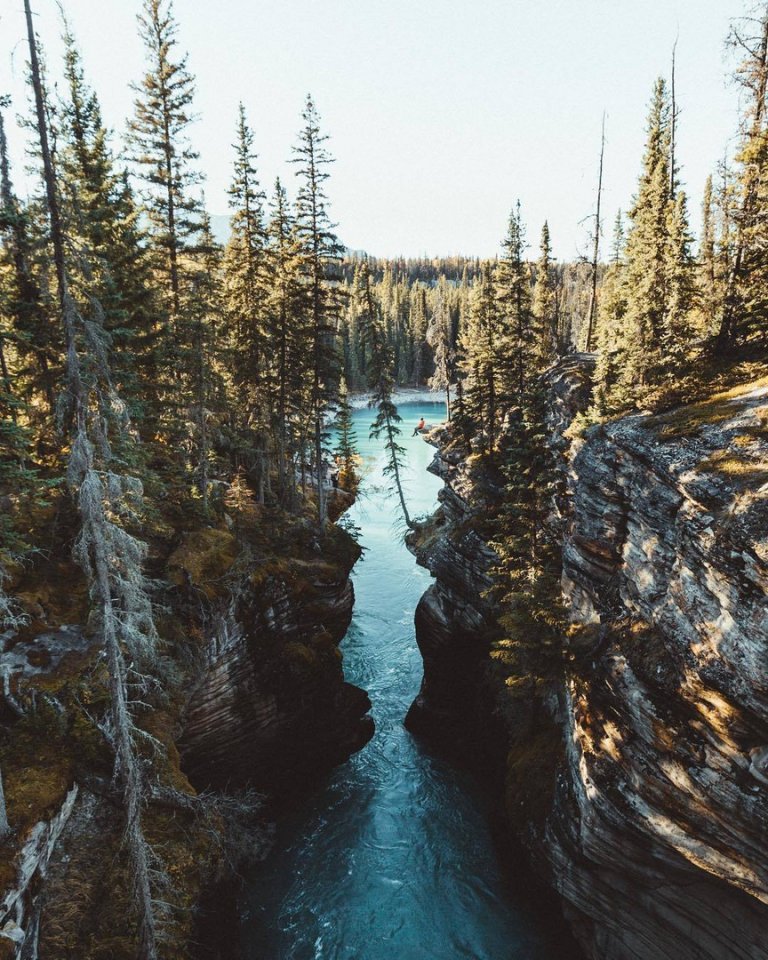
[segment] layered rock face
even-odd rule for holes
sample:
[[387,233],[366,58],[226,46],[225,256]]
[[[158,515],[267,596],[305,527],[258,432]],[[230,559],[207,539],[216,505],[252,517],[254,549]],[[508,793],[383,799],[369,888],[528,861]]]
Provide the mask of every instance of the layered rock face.
[[571,813],[558,819],[544,839],[559,889],[586,917],[583,934],[594,957],[768,958],[768,748],[768,430],[768,389],[761,388],[657,417],[634,417],[592,432],[572,459],[572,509],[563,549],[564,591],[572,617],[589,639],[562,698],[568,771],[557,800]]
[[458,452],[445,451],[446,431],[434,431],[428,440],[439,448],[429,469],[446,482],[438,494],[440,505],[429,526],[410,544],[418,560],[437,578],[421,598],[415,613],[416,636],[424,664],[424,676],[420,691],[406,718],[406,725],[413,732],[461,757],[477,754],[479,746],[498,760],[498,746],[504,737],[490,737],[480,732],[492,721],[493,711],[483,681],[487,655],[496,632],[493,604],[485,595],[492,585],[491,571],[497,560],[496,555],[478,531],[486,503],[499,494],[499,488],[487,477],[474,477],[471,468]]
[[284,582],[275,579],[231,602],[213,617],[205,653],[206,664],[184,715],[184,730],[179,744],[183,769],[197,787],[227,788],[247,783],[274,796],[300,788],[312,777],[341,762],[371,739],[373,727],[367,693],[344,681],[338,645],[350,622],[354,598],[352,583],[342,570],[329,578],[327,570],[322,578],[309,569],[301,596],[291,595]]
[[[161,627],[173,649],[176,680],[170,696],[141,718],[161,746],[152,772],[151,795],[143,814],[145,833],[173,872],[173,895],[183,906],[168,933],[167,956],[181,956],[193,942],[198,956],[235,956],[220,921],[235,900],[230,859],[225,859],[212,833],[227,830],[214,793],[198,804],[193,787],[225,793],[247,785],[281,801],[365,744],[374,730],[367,693],[344,682],[338,643],[350,622],[354,598],[349,572],[360,551],[347,535],[333,527],[322,544],[283,533],[284,542],[266,543],[259,555],[224,526],[187,531],[170,554],[159,554],[165,588]],[[38,591],[49,602],[21,632],[0,635],[0,710],[2,766],[12,833],[0,840],[0,959],[33,960],[64,955],[126,957],[136,955],[128,879],[123,848],[123,809],[112,782],[113,754],[88,713],[107,709],[99,638],[76,626],[38,627],[59,620],[55,589],[41,576]],[[266,835],[252,819],[245,822],[233,857],[263,852]],[[208,949],[207,913],[216,914]],[[268,805],[258,816],[270,817]]]
[[[563,591],[572,624],[566,677],[547,696],[548,720],[557,732],[550,783],[527,800],[520,783],[509,786],[521,808],[510,813],[538,868],[561,893],[569,919],[588,957],[598,960],[757,960],[768,957],[768,408],[768,386],[757,385],[664,415],[634,417],[593,428],[568,453],[568,492],[553,523],[563,538]],[[476,599],[487,586],[488,554],[468,549],[464,580],[445,576],[443,559],[455,548],[432,544],[424,556],[439,579],[425,605],[430,614],[419,622],[427,677],[416,711],[429,711],[432,692],[436,711],[451,708],[429,676],[434,663],[459,635],[458,650],[475,645],[476,663],[468,673],[481,681],[472,699],[499,697],[481,669],[492,634],[493,611]],[[566,453],[562,432],[585,396],[584,364],[578,359],[553,374],[556,388],[550,419],[556,446]],[[442,501],[465,504],[444,527],[443,538],[454,544],[463,525],[478,528],[473,490],[461,485],[462,467],[443,463],[446,482],[457,485]],[[510,742],[509,771],[525,777],[524,745]]]

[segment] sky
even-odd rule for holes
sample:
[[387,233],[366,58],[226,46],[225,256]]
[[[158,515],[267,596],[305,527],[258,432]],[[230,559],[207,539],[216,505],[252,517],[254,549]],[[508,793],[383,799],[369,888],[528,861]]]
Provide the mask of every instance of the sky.
[[[617,209],[629,207],[639,174],[648,104],[655,77],[670,72],[671,52],[677,36],[677,88],[680,113],[678,153],[696,227],[704,180],[734,141],[738,126],[738,90],[729,77],[734,63],[724,47],[731,20],[745,12],[744,0],[174,0],[180,44],[197,79],[197,118],[190,135],[200,154],[208,208],[214,214],[226,214],[237,104],[242,99],[255,134],[262,184],[269,189],[278,175],[292,188],[295,174],[288,161],[301,124],[300,114],[308,91],[314,95],[335,161],[327,190],[341,242],[378,256],[496,255],[513,204],[520,199],[532,257],[544,219],[549,221],[556,257],[568,260],[588,251],[588,219],[594,210],[601,118],[606,112],[605,229],[609,233]],[[115,130],[117,153],[145,61],[135,22],[141,0],[63,0],[81,50],[88,80],[98,91],[107,124]],[[0,91],[12,94],[14,115],[26,112],[23,0],[2,0],[0,7]],[[57,0],[31,0],[52,76],[59,73],[61,48]],[[22,130],[10,129],[17,192],[24,194]]]

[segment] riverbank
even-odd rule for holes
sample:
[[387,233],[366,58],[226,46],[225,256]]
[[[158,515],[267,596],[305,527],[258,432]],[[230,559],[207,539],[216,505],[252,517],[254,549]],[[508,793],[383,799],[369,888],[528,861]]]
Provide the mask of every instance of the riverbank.
[[[422,403],[429,405],[439,404],[444,408],[445,396],[443,392],[430,390],[426,388],[397,388],[392,395],[393,402],[398,406]],[[369,409],[372,396],[370,392],[349,393],[349,404],[355,410]]]

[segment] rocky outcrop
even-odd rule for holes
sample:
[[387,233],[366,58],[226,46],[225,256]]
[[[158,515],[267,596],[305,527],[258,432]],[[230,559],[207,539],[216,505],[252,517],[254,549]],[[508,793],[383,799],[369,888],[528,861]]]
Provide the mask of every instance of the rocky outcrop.
[[664,416],[631,418],[590,431],[572,461],[571,489],[573,505],[563,550],[563,589],[580,641],[579,660],[562,699],[568,762],[558,800],[569,813],[544,838],[558,888],[581,915],[578,920],[592,956],[618,958],[768,958],[768,798],[765,768],[768,740],[768,470],[768,388],[746,390]]
[[355,595],[346,570],[329,571],[321,564],[305,568],[300,590],[291,592],[285,582],[272,576],[255,591],[240,592],[212,617],[201,678],[190,698],[179,743],[183,768],[197,787],[223,788],[248,784],[275,796],[305,786],[308,779],[341,762],[368,742],[374,730],[367,693],[344,681],[338,645],[350,622]]
[[[164,584],[157,620],[170,659],[161,665],[169,692],[139,714],[154,747],[150,794],[143,815],[145,834],[173,876],[168,892],[175,905],[164,948],[168,956],[187,956],[192,942],[199,957],[236,956],[236,922],[231,921],[231,938],[220,928],[227,906],[237,900],[232,866],[267,849],[264,821],[273,811],[254,800],[254,790],[227,797],[228,791],[247,787],[281,801],[362,746],[373,733],[367,694],[344,682],[338,643],[350,622],[354,597],[349,575],[360,549],[344,531],[332,526],[321,541],[303,520],[267,527],[254,507],[246,517],[250,526],[235,531],[234,523],[192,529],[170,542],[153,542],[153,572]],[[130,878],[124,853],[122,803],[112,777],[114,758],[109,746],[104,667],[98,636],[80,627],[61,625],[60,610],[85,618],[85,608],[58,601],[68,591],[84,595],[70,580],[50,581],[45,570],[35,572],[34,590],[19,591],[28,620],[17,631],[0,635],[0,751],[11,833],[0,839],[0,959],[29,960],[67,956],[128,958],[135,955],[135,931],[130,909]]]
[[[747,387],[667,414],[638,416],[591,428],[569,449],[563,432],[586,396],[584,357],[551,372],[553,443],[568,459],[568,488],[553,514],[553,528],[563,538],[563,594],[572,624],[566,643],[568,670],[546,696],[547,715],[528,742],[507,740],[510,819],[538,868],[560,892],[570,921],[588,957],[598,960],[764,960],[768,955],[768,559],[768,386]],[[439,579],[423,603],[419,642],[425,654],[425,683],[412,713],[437,717],[453,708],[442,674],[461,662],[454,649],[474,662],[464,668],[466,702],[500,701],[483,663],[493,636],[493,611],[483,599],[490,562],[485,545],[477,549],[470,530],[482,541],[484,480],[477,505],[467,463],[450,462],[442,453],[439,467],[451,489],[443,494],[444,522],[420,554]],[[427,728],[439,736],[439,722]]]
[[485,595],[492,585],[491,571],[498,558],[481,534],[484,507],[500,490],[487,476],[475,477],[470,464],[461,455],[461,449],[448,446],[449,436],[445,430],[435,430],[427,439],[438,448],[429,470],[446,481],[438,496],[440,505],[435,515],[408,540],[417,560],[436,577],[420,600],[415,613],[416,636],[424,664],[424,676],[419,694],[407,714],[406,725],[413,732],[461,757],[473,753],[475,760],[480,745],[498,760],[496,747],[504,739],[480,734],[494,719],[483,683],[486,658],[496,631],[493,604]]

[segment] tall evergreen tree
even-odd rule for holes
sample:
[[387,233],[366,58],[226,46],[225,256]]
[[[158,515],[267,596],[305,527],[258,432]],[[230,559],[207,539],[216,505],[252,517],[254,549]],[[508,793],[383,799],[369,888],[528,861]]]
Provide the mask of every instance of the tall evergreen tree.
[[703,332],[709,335],[717,332],[717,324],[720,313],[719,295],[715,209],[715,202],[712,175],[706,179],[702,204],[702,221],[701,238],[699,246],[699,284],[701,292],[702,322]]
[[540,247],[540,256],[536,266],[536,278],[533,297],[533,313],[541,340],[541,352],[545,366],[557,353],[558,341],[556,299],[552,275],[552,261],[550,235],[548,224],[546,220],[542,228]]
[[484,447],[487,452],[493,451],[496,437],[500,395],[501,369],[505,359],[503,353],[505,346],[499,314],[498,298],[493,271],[489,263],[484,263],[472,289],[469,314],[462,336],[462,364],[465,380],[463,401],[466,415],[473,424],[480,429]]
[[325,422],[329,407],[336,397],[338,377],[338,357],[336,347],[336,334],[340,309],[340,297],[336,286],[341,249],[331,223],[324,186],[329,177],[327,167],[334,161],[325,147],[328,137],[320,132],[319,116],[313,100],[308,95],[302,116],[304,123],[293,157],[300,183],[296,204],[297,233],[302,243],[303,267],[308,323],[308,348],[311,358],[311,415],[313,426],[314,465],[317,488],[318,525],[322,531],[327,523],[324,454]]
[[451,421],[451,386],[455,377],[456,352],[453,341],[452,319],[444,290],[438,289],[436,302],[427,338],[433,352],[435,369],[429,383],[431,390],[445,390],[447,418]]
[[392,478],[400,504],[404,523],[408,529],[413,527],[404,492],[402,474],[405,464],[405,449],[398,441],[401,431],[400,424],[402,419],[393,400],[394,379],[393,374],[394,356],[384,332],[380,317],[374,315],[367,328],[368,343],[370,356],[369,383],[371,394],[369,405],[377,410],[376,417],[370,428],[370,439],[383,439],[386,462],[383,473]]
[[292,466],[294,456],[300,448],[299,438],[305,428],[303,415],[309,404],[310,358],[307,351],[306,306],[302,280],[304,260],[303,249],[285,190],[277,179],[271,204],[271,215],[267,230],[268,244],[266,249],[268,278],[265,306],[265,318],[268,348],[267,380],[266,386],[272,399],[273,422],[278,468],[278,496],[284,506],[292,506],[295,494],[295,471]]
[[[61,182],[65,185],[63,202],[68,233],[86,254],[92,270],[87,282],[88,295],[97,296],[104,309],[103,323],[112,347],[112,373],[119,388],[130,400],[133,415],[142,413],[142,404],[157,404],[154,381],[157,377],[157,308],[144,232],[139,223],[139,212],[125,174],[117,169],[102,119],[98,98],[86,82],[74,37],[65,21],[65,68],[66,94],[60,110],[63,145],[60,149]],[[78,295],[78,281],[75,275],[73,294]]]
[[339,390],[339,401],[336,421],[337,441],[335,452],[339,483],[342,489],[355,494],[358,486],[359,479],[356,467],[359,458],[356,442],[356,433],[354,428],[353,413],[349,400],[346,381],[342,377]]
[[539,374],[543,366],[543,355],[541,337],[537,319],[532,309],[531,302],[529,269],[524,257],[526,247],[524,227],[519,200],[510,215],[507,235],[502,245],[503,253],[496,275],[496,286],[505,339],[503,350],[504,363],[501,369],[501,393],[507,403],[521,403],[529,385]]
[[172,0],[145,0],[138,18],[140,35],[144,43],[148,67],[136,90],[135,113],[129,127],[135,169],[144,186],[143,197],[152,226],[152,238],[166,281],[166,304],[173,331],[178,337],[184,292],[182,255],[188,244],[194,241],[200,227],[199,204],[191,189],[200,179],[194,165],[199,156],[189,142],[188,129],[192,120],[191,109],[195,93],[194,80],[187,67],[187,56],[178,54],[177,25],[173,12]]
[[229,190],[231,217],[231,233],[225,256],[225,295],[231,343],[231,358],[240,420],[235,431],[238,441],[238,458],[252,474],[262,502],[269,479],[269,462],[268,451],[271,420],[267,367],[270,346],[267,340],[265,309],[266,289],[266,229],[264,219],[264,195],[258,180],[253,134],[248,125],[244,108],[240,103],[236,132],[234,174]]
[[[611,310],[621,312],[621,323],[617,326],[603,325],[603,350],[611,355],[611,370],[615,372],[615,380],[600,382],[599,390],[607,409],[621,409],[643,400],[649,390],[680,369],[689,335],[694,286],[694,263],[690,253],[690,237],[684,192],[677,190],[674,199],[670,194],[670,158],[671,114],[666,82],[660,78],[655,85],[648,122],[648,136],[638,191],[630,214],[631,228],[627,237],[622,271],[622,292],[612,303]],[[604,335],[610,331],[613,341],[607,342]]]
[[733,27],[732,41],[745,54],[736,76],[748,94],[743,140],[737,159],[739,170],[739,196],[733,254],[729,266],[718,338],[720,345],[725,346],[751,334],[765,335],[768,330],[768,228],[765,221],[768,208],[768,128],[766,113],[768,104],[768,4],[758,18],[746,20],[744,27]]

